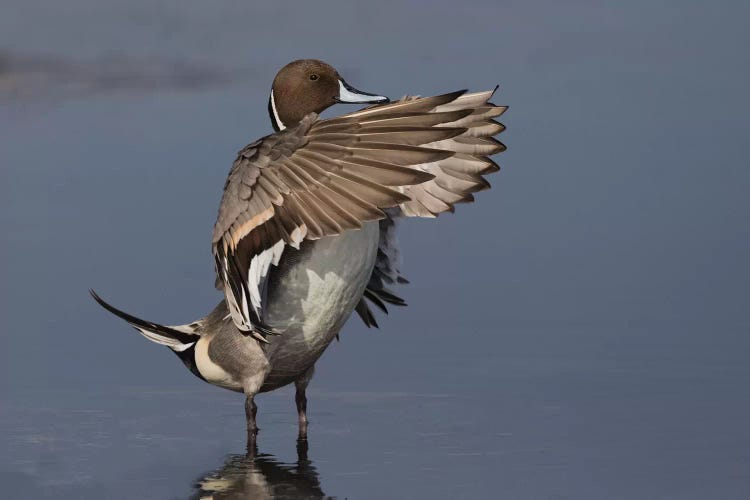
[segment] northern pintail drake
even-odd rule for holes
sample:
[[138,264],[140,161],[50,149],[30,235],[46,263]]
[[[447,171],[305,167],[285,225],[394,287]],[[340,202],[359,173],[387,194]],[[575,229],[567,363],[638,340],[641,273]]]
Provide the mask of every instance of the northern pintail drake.
[[[257,431],[255,395],[295,382],[300,436],[307,435],[306,392],[316,362],[355,310],[367,326],[378,326],[370,304],[386,312],[386,304],[406,305],[388,286],[406,282],[400,271],[395,227],[400,217],[433,217],[454,209],[454,204],[473,201],[473,193],[490,187],[484,175],[500,169],[489,157],[506,149],[494,136],[505,130],[495,119],[507,109],[488,102],[497,89],[475,93],[459,91],[426,98],[408,97],[392,103],[385,97],[355,90],[330,65],[318,60],[297,60],[282,68],[274,80],[267,107],[275,131],[241,149],[227,177],[212,240],[218,287],[226,296],[209,315],[185,325],[165,326],[134,317],[106,303],[92,291],[100,305],[131,324],[149,340],[169,347],[194,374],[206,382],[245,394],[249,446]],[[320,119],[319,113],[338,102],[373,105],[336,118]]]

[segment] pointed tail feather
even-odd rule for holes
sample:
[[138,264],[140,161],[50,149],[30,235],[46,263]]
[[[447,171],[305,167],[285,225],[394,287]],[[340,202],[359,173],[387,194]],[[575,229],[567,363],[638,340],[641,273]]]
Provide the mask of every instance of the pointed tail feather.
[[153,342],[166,346],[178,353],[190,348],[201,336],[189,325],[174,327],[161,325],[141,319],[116,308],[105,301],[93,290],[89,290],[94,300],[106,310],[124,320],[145,337]]

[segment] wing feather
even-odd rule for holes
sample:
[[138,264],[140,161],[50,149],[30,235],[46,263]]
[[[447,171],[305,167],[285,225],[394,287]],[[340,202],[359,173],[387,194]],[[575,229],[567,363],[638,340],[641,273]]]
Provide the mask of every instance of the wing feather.
[[[347,230],[360,228],[365,221],[381,220],[381,246],[376,267],[366,297],[377,306],[385,308],[385,303],[402,305],[404,301],[385,288],[386,284],[405,282],[392,260],[395,253],[394,218],[406,215],[433,217],[445,211],[453,211],[454,204],[473,200],[473,193],[490,187],[483,176],[499,169],[488,157],[504,150],[505,146],[492,137],[505,129],[495,119],[507,109],[488,102],[495,90],[471,94],[461,91],[424,98],[406,98],[395,103],[367,108],[341,117],[321,120],[314,114],[308,115],[298,125],[273,134],[247,146],[240,151],[229,173],[212,239],[217,275],[225,293],[230,314],[237,327],[262,340],[267,333],[279,333],[263,321],[270,266],[278,265],[288,245],[297,249],[303,240],[335,235]],[[365,303],[356,308],[369,325],[376,325],[372,312]]]
[[[368,301],[387,313],[385,304],[405,305],[404,301],[385,287],[408,281],[400,274],[400,257],[396,235],[396,221],[399,216],[433,217],[445,211],[454,211],[454,204],[474,201],[474,193],[491,187],[483,175],[499,171],[499,166],[487,156],[504,150],[505,146],[492,138],[506,129],[503,125],[494,120],[505,112],[507,108],[488,103],[495,90],[473,94],[464,94],[449,102],[437,106],[431,113],[430,127],[465,128],[464,133],[451,137],[447,137],[422,145],[432,148],[449,150],[455,154],[432,162],[411,166],[434,175],[433,179],[403,187],[402,191],[412,199],[408,202],[400,204],[399,209],[386,209],[388,217],[380,221],[380,239],[376,264],[364,295],[355,309],[367,327],[378,327],[374,314],[368,306]],[[418,113],[391,118],[374,116],[364,117],[367,122],[381,126],[413,126],[420,122]]]

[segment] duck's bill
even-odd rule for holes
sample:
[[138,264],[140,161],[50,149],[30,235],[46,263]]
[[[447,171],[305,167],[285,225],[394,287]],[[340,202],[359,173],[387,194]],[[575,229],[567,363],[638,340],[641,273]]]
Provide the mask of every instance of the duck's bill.
[[379,104],[390,102],[390,98],[361,91],[354,88],[347,83],[343,79],[339,79],[339,94],[336,98],[336,101],[340,103]]

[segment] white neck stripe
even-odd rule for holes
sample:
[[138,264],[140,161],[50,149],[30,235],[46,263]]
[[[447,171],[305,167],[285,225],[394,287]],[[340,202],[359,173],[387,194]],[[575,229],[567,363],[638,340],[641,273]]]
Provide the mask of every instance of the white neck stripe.
[[284,130],[286,128],[285,126],[280,119],[275,104],[274,93],[272,88],[271,92],[270,99],[273,116],[275,123],[277,126],[279,130]]

